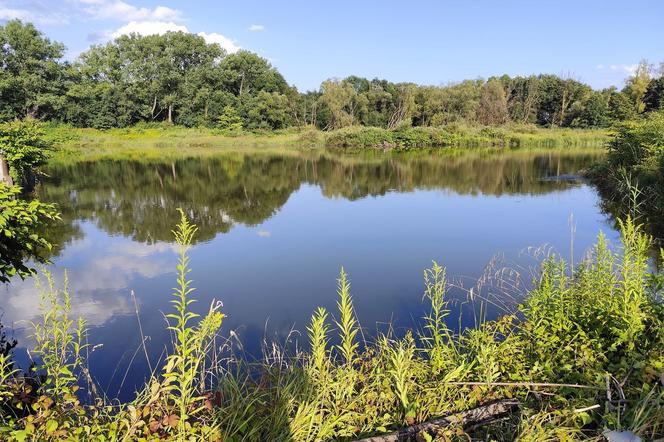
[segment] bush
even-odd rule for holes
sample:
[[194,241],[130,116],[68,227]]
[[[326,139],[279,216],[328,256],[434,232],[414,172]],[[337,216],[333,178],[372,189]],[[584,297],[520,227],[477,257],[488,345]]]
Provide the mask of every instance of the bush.
[[36,200],[26,201],[19,199],[20,188],[16,186],[10,187],[0,183],[0,283],[8,282],[11,277],[17,275],[23,279],[35,270],[27,266],[26,261],[30,259],[45,262],[40,253],[44,249],[50,249],[50,243],[38,234],[39,228],[49,221],[60,219],[53,205],[42,203]]
[[0,125],[0,154],[4,155],[10,167],[10,172],[15,183],[30,189],[34,184],[33,175],[39,171],[39,167],[45,164],[53,150],[53,145],[44,139],[44,131],[40,122],[33,119],[18,120]]
[[609,160],[613,168],[622,167],[629,169],[649,161],[653,158],[658,158],[664,154],[664,111],[660,112],[652,112],[642,119],[620,123],[615,128],[615,132],[611,140],[608,144],[609,154]]

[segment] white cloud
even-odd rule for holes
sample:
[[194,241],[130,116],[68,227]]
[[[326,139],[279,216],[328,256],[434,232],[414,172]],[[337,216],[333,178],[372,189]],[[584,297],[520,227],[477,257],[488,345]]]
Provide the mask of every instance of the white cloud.
[[173,22],[151,21],[131,21],[117,30],[111,33],[111,37],[116,38],[122,35],[134,33],[142,35],[161,35],[170,31],[179,32],[177,31],[188,32],[187,26],[179,25]]
[[26,2],[18,3],[21,6],[17,7],[10,6],[12,2],[4,2],[0,0],[0,20],[8,20],[17,19],[42,25],[64,25],[69,23],[67,16],[61,12],[54,11],[52,8],[45,4],[40,0],[31,0]]
[[183,13],[179,10],[174,9],[164,6],[157,6],[154,8],[137,7],[121,0],[78,0],[83,4],[87,6],[83,10],[97,19],[114,19],[124,21],[154,21],[177,22],[183,20]]
[[212,33],[200,32],[196,34],[204,38],[207,43],[216,43],[218,44],[229,53],[234,53],[238,51],[242,48],[229,38],[217,33]]
[[258,24],[253,24],[247,29],[252,32],[258,32],[266,30],[264,29],[266,28],[262,25]]
[[0,8],[0,20],[9,20],[13,19],[28,20],[30,16],[30,12],[26,10],[6,8],[2,7],[4,8]]
[[259,230],[257,233],[258,236],[264,238],[271,237],[271,232],[269,231],[263,230]]
[[613,71],[617,71],[624,72],[630,74],[630,75],[635,73],[638,67],[638,64],[633,64],[629,65],[625,64],[611,64],[613,65],[609,65],[609,69]]

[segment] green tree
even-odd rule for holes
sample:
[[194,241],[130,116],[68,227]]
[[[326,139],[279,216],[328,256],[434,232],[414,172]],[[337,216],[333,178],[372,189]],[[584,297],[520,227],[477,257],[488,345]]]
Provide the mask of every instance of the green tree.
[[247,122],[247,126],[252,129],[279,129],[287,127],[291,124],[290,106],[289,101],[287,96],[276,92],[269,92],[262,90],[258,94],[248,97],[242,98],[244,113]]
[[18,20],[11,20],[0,27],[0,121],[27,117],[46,117],[57,118],[64,94],[64,66],[60,63],[65,47],[60,43],[52,42],[47,38],[30,23],[25,24]]
[[175,122],[180,117],[189,125],[205,121],[205,114],[197,118],[190,114],[180,115],[180,110],[204,114],[208,107],[209,101],[220,84],[219,74],[215,74],[219,60],[226,54],[217,44],[209,44],[200,36],[182,32],[169,32],[163,35],[142,36],[135,34],[123,36],[103,46],[95,46],[83,54],[75,65],[72,77],[76,78],[76,83],[68,92],[68,112],[72,122],[82,126],[90,125],[98,127],[123,126],[142,121],[164,121]]
[[320,101],[329,109],[331,116],[331,120],[329,124],[329,129],[337,129],[351,125],[355,122],[353,100],[357,93],[351,84],[346,82],[341,82],[337,80],[327,80],[322,83],[321,88],[321,94]]
[[284,94],[288,92],[289,87],[282,75],[274,68],[270,64],[267,60],[253,53],[243,50],[225,57],[219,64],[221,79],[224,88],[235,95],[240,96],[247,93],[252,94],[256,94],[260,91],[271,92],[278,92]]
[[633,75],[630,76],[626,81],[624,92],[629,96],[637,113],[642,113],[645,109],[644,97],[651,79],[652,65],[646,60],[642,60],[638,65]]
[[487,80],[482,89],[477,110],[477,118],[480,123],[487,125],[493,125],[505,123],[509,118],[506,94],[501,81],[495,78]]
[[565,79],[552,75],[540,75],[538,83],[538,92],[537,123],[547,126],[551,125],[562,126],[569,126],[574,116],[569,112],[579,100],[583,100],[586,95],[591,92],[591,87],[572,79]]
[[539,80],[538,76],[520,77],[510,78],[508,75],[501,78],[506,93],[509,118],[512,121],[522,123],[535,123],[537,116],[537,109],[539,98],[538,90]]
[[643,99],[645,106],[645,111],[651,111],[664,109],[664,75],[657,78],[652,80],[651,80],[647,88]]
[[596,127],[606,127],[610,122],[610,115],[609,104],[610,92],[604,93],[594,91],[587,93],[584,98],[576,102],[570,111],[570,115],[571,121],[570,126],[575,127],[587,128]]
[[636,115],[636,111],[628,96],[624,93],[611,90],[608,104],[609,108],[609,116],[614,121],[623,121],[633,119]]
[[231,106],[225,106],[223,112],[220,116],[219,115],[217,126],[224,131],[235,132],[241,131],[243,127],[243,123],[242,119],[238,114],[235,108]]
[[49,222],[60,218],[53,205],[42,203],[36,200],[26,201],[19,199],[20,188],[16,186],[10,187],[0,183],[0,283],[5,283],[16,274],[23,279],[35,271],[26,264],[27,260],[46,261],[41,254],[42,250],[50,249],[50,243],[38,234],[39,228]]

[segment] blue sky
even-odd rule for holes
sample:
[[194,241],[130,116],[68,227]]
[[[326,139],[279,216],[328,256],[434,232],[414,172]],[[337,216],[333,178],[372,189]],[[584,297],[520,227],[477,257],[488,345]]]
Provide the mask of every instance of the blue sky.
[[536,1],[514,0],[418,1],[338,0],[330,2],[311,1],[141,0],[0,0],[0,22],[14,17],[34,22],[48,37],[66,43],[69,58],[73,58],[93,43],[102,43],[120,34],[132,31],[147,33],[181,30],[202,34],[207,40],[218,42],[231,51],[241,48],[256,52],[270,60],[300,90],[316,89],[323,79],[354,74],[370,78],[379,77],[394,81],[411,81],[422,84],[443,84],[464,79],[503,74],[553,73],[572,76],[597,88],[615,85],[620,87],[634,65],[645,58],[656,64],[664,59],[664,0],[600,1]]

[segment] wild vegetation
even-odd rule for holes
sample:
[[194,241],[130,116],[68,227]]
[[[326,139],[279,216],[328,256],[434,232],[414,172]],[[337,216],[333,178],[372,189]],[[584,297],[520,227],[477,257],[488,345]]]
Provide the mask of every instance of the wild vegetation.
[[453,124],[494,126],[508,123],[546,127],[601,128],[659,108],[664,104],[661,72],[643,61],[621,91],[612,88],[597,91],[577,80],[552,75],[510,76],[506,75],[439,86],[426,86],[353,76],[323,81],[319,90],[300,93],[265,59],[246,51],[228,54],[217,44],[208,44],[202,37],[182,32],[145,36],[135,34],[122,36],[106,44],[93,46],[72,62],[63,62],[64,46],[47,38],[31,24],[12,19],[0,27],[0,122],[30,117],[82,127],[108,129],[162,121],[189,127],[210,127],[231,134],[244,130],[272,130],[308,126],[328,130],[359,126],[393,129],[408,127],[438,127]]
[[[58,288],[48,273],[44,275],[41,319],[34,324],[33,367],[19,367],[11,355],[15,344],[0,331],[0,440],[247,440],[349,440],[380,434],[506,398],[517,400],[519,410],[485,426],[451,426],[418,435],[423,440],[556,440],[599,439],[605,431],[629,431],[647,440],[664,439],[664,277],[658,270],[664,256],[641,223],[658,228],[664,214],[664,74],[643,61],[619,92],[615,87],[599,91],[573,79],[549,75],[501,76],[436,87],[354,77],[325,80],[317,91],[298,93],[268,61],[245,50],[231,55],[196,35],[178,32],[149,36],[129,35],[89,49],[73,62],[63,62],[64,46],[43,36],[34,26],[13,19],[0,27],[0,173],[0,283],[36,273],[28,262],[44,262],[50,254],[45,228],[67,240],[77,234],[71,220],[88,218],[109,193],[108,187],[94,194],[94,179],[82,186],[77,207],[68,207],[68,196],[51,189],[50,200],[60,200],[65,226],[48,225],[60,217],[53,205],[24,199],[57,144],[61,149],[52,168],[76,168],[82,180],[90,159],[146,156],[173,159],[167,167],[149,158],[116,165],[101,178],[123,181],[123,195],[111,195],[118,202],[126,196],[161,188],[161,202],[145,209],[149,229],[132,219],[133,211],[97,215],[100,225],[113,232],[129,228],[136,240],[151,241],[169,236],[177,206],[182,208],[174,235],[180,250],[172,312],[166,316],[173,339],[170,351],[132,401],[122,403],[99,394],[85,357],[89,348],[85,318],[73,318],[68,285]],[[316,182],[328,193],[356,198],[398,188],[439,185],[461,167],[450,161],[419,164],[416,158],[383,160],[361,165],[321,155],[303,160],[246,159],[236,152],[212,170],[172,152],[185,147],[205,156],[205,147],[282,145],[404,149],[438,147],[585,147],[602,145],[610,132],[608,160],[591,173],[617,212],[623,245],[615,251],[602,235],[586,260],[575,266],[554,255],[545,260],[529,292],[511,293],[521,304],[492,321],[481,319],[473,329],[453,330],[445,268],[435,262],[424,273],[427,313],[422,330],[367,334],[355,314],[350,278],[342,268],[338,282],[338,312],[316,309],[306,331],[310,345],[291,352],[274,345],[261,361],[249,361],[228,352],[219,333],[224,316],[221,304],[215,301],[201,318],[190,309],[195,299],[188,252],[198,230],[184,214],[196,217],[203,240],[228,227],[229,215],[249,224],[259,222],[281,206],[300,182]],[[505,192],[504,174],[522,191],[536,193],[543,184],[535,182],[524,163],[480,159],[481,178],[455,185],[458,192]],[[173,191],[177,173],[193,176],[188,189]],[[197,210],[198,196],[205,197],[205,210]],[[480,317],[491,299],[480,299]],[[352,168],[355,181],[345,180],[347,167]],[[429,166],[435,173],[420,173]]]
[[622,247],[614,253],[602,235],[587,260],[573,268],[559,257],[548,257],[521,306],[494,321],[481,321],[476,328],[455,332],[450,327],[445,268],[435,262],[424,273],[426,288],[423,298],[430,308],[423,329],[400,336],[390,333],[367,340],[355,315],[350,280],[342,268],[338,281],[338,313],[317,309],[308,328],[309,348],[290,354],[276,349],[256,363],[213,352],[213,343],[223,317],[218,303],[214,301],[205,317],[199,318],[188,307],[195,301],[187,252],[196,228],[183,216],[174,234],[181,251],[173,299],[174,312],[166,316],[174,338],[170,355],[132,402],[122,404],[98,396],[85,362],[85,320],[71,317],[68,287],[55,288],[49,276],[43,290],[43,317],[35,325],[34,368],[21,372],[6,351],[0,360],[1,435],[7,440],[349,440],[387,431],[503,398],[517,398],[520,410],[495,423],[474,428],[448,427],[431,434],[420,434],[421,440],[460,440],[471,437],[498,440],[577,440],[597,437],[606,430],[628,430],[648,441],[664,437],[664,305],[662,301],[662,275],[652,271],[649,255],[651,240],[630,218],[622,224]]
[[9,171],[9,176],[0,175],[0,194],[0,283],[8,282],[9,278],[16,275],[23,278],[35,271],[24,263],[30,259],[45,263],[44,255],[52,246],[39,232],[47,223],[61,219],[53,204],[43,204],[37,200],[27,201],[22,199],[22,189],[19,185],[13,186],[14,182],[30,190],[35,182],[35,178],[40,166],[44,165],[52,150],[50,143],[44,141],[40,127],[33,119],[0,124],[0,169]]
[[649,114],[641,119],[618,124],[608,146],[608,154],[606,162],[598,165],[590,174],[602,192],[609,210],[615,211],[620,215],[630,214],[634,218],[646,220],[658,238],[664,238],[664,112],[658,111]]

